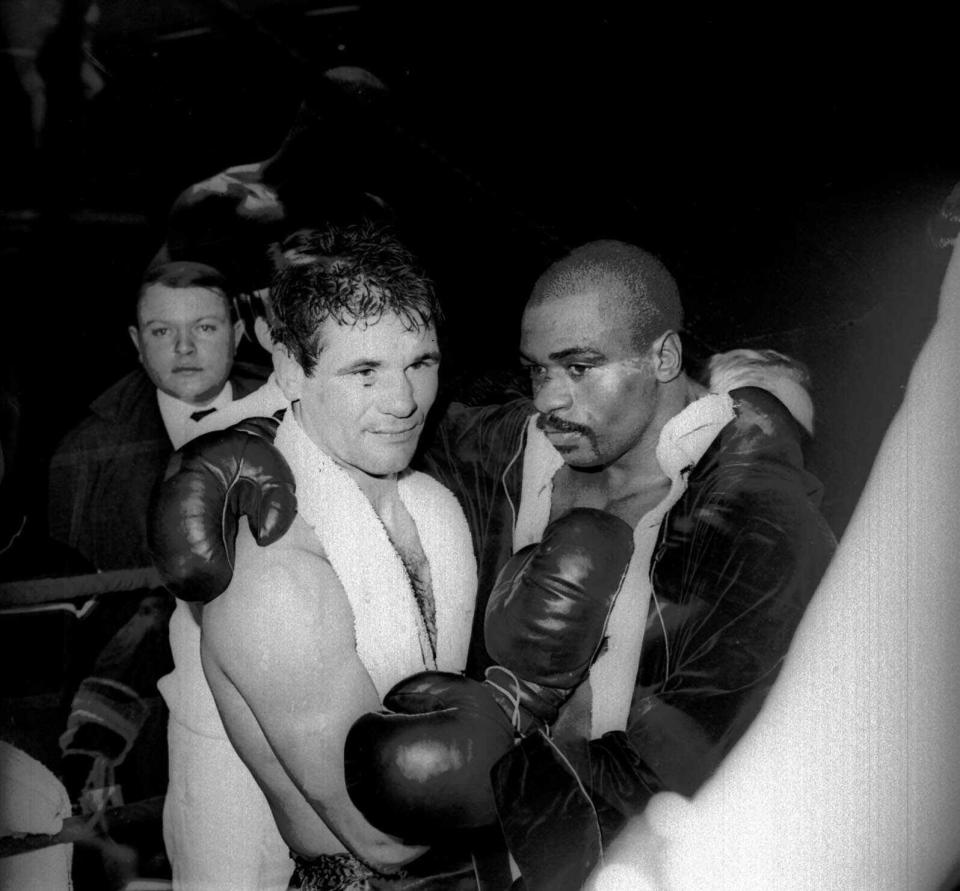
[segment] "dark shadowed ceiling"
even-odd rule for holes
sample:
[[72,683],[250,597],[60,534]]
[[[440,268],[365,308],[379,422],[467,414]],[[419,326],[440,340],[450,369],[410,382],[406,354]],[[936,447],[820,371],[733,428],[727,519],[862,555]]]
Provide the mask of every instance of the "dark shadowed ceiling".
[[798,355],[813,369],[820,431],[811,459],[827,485],[827,509],[838,530],[844,525],[927,326],[945,258],[926,239],[925,223],[960,172],[952,32],[944,22],[819,16],[803,11],[755,16],[638,10],[639,4],[217,2],[213,0],[120,0],[104,4],[88,50],[103,89],[83,100],[69,64],[50,52],[48,128],[40,149],[31,148],[27,105],[9,76],[5,84],[4,215],[8,320],[23,334],[9,350],[28,404],[54,391],[62,409],[36,426],[42,451],[81,414],[86,403],[133,362],[123,315],[138,274],[161,240],[168,205],[186,185],[230,165],[263,159],[275,152],[322,69],[362,64],[388,85],[392,97],[377,145],[356,146],[356,134],[330,115],[309,176],[321,181],[353,175],[394,205],[406,231],[437,278],[452,321],[452,367],[468,370],[510,364],[522,301],[539,271],[561,248],[603,235],[633,240],[660,253],[682,283],[691,354],[743,345],[776,347]]

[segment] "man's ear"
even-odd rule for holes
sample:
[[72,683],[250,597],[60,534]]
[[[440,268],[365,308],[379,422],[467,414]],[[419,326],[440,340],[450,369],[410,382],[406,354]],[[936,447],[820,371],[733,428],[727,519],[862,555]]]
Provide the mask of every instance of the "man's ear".
[[273,348],[273,341],[269,329],[269,324],[263,316],[257,316],[254,322],[254,330],[255,338],[262,348],[268,352],[272,352]]
[[279,343],[273,345],[272,352],[273,364],[277,382],[285,396],[292,402],[299,400],[301,396],[304,382],[306,376],[303,369],[291,354],[287,347]]
[[652,348],[654,372],[658,381],[665,383],[673,380],[680,375],[682,368],[682,348],[679,335],[675,332],[669,330],[655,340]]
[[139,337],[139,332],[136,326],[132,325],[128,327],[128,332],[137,351],[138,357],[142,363],[143,359],[142,354]]
[[246,330],[242,319],[239,319],[233,323],[234,339],[235,348],[239,344]]

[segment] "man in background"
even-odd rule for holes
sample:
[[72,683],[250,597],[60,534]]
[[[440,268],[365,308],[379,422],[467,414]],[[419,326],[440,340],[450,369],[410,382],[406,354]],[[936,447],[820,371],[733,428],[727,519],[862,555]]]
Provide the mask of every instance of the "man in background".
[[242,324],[236,318],[227,281],[213,268],[192,262],[176,262],[152,268],[146,275],[137,298],[135,323],[128,330],[142,366],[126,375],[91,403],[89,415],[61,441],[51,461],[49,515],[51,535],[80,552],[100,571],[150,566],[145,537],[147,508],[154,483],[162,473],[171,454],[193,435],[191,427],[199,418],[255,390],[265,378],[261,370],[232,367]]
[[[146,547],[146,519],[152,490],[174,450],[191,438],[199,419],[254,391],[264,379],[262,370],[234,368],[234,355],[242,327],[235,315],[230,288],[221,273],[206,265],[176,261],[151,268],[141,285],[129,334],[140,360],[140,367],[124,376],[91,404],[89,415],[61,441],[50,464],[49,515],[51,536],[80,553],[98,571],[142,569],[151,566]],[[130,597],[114,596],[96,605],[97,637],[106,642],[76,694],[61,745],[67,786],[74,798],[85,788],[105,790],[108,797],[116,786],[115,767],[126,761],[124,771],[130,783],[127,797],[139,798],[162,793],[165,785],[164,713],[156,688],[157,679],[172,668],[167,629],[173,600],[160,591],[147,591],[132,580]],[[127,759],[136,742],[138,755]]]

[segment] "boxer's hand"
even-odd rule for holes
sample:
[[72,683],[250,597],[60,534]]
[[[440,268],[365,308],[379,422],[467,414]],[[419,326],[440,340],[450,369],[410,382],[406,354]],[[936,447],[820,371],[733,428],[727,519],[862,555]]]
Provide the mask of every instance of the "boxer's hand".
[[557,719],[558,710],[585,678],[604,640],[606,624],[633,553],[633,531],[625,521],[598,509],[576,508],[548,525],[540,542],[522,549],[509,560],[498,576],[486,608],[484,634],[487,652],[497,664],[486,671],[487,680],[519,701],[519,731],[526,732],[532,724],[548,725]]
[[248,419],[228,429],[199,436],[173,455],[164,478],[155,491],[148,521],[148,545],[165,586],[180,599],[207,603],[224,591],[231,581],[239,517],[246,514],[252,534],[262,547],[283,537],[296,514],[295,486],[289,466],[273,445],[278,422],[267,418]]
[[373,826],[410,842],[432,842],[450,832],[487,825],[497,818],[489,775],[491,767],[510,749],[514,736],[553,723],[561,706],[586,676],[603,640],[606,623],[633,552],[633,534],[628,524],[604,512],[579,508],[547,526],[542,541],[516,554],[501,571],[486,610],[487,650],[503,664],[488,669],[485,683],[442,672],[423,672],[398,683],[385,697],[382,712],[362,716],[351,729],[345,743],[346,785],[353,802]]

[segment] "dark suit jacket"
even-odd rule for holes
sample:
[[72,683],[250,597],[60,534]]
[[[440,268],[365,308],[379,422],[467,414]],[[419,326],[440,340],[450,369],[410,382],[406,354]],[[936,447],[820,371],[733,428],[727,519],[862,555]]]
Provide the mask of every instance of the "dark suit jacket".
[[[51,461],[49,476],[49,525],[51,537],[77,550],[99,570],[146,567],[152,564],[146,548],[146,517],[152,490],[173,452],[157,403],[154,386],[142,369],[136,368],[99,396],[90,406],[90,414],[61,441]],[[268,371],[236,363],[230,378],[235,398],[240,398],[259,388],[266,378]]]

